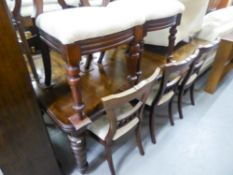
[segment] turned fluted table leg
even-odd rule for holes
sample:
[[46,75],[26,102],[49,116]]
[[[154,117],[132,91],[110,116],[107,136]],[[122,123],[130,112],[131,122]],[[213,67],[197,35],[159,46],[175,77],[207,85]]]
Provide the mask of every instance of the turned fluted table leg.
[[76,134],[74,133],[69,135],[68,136],[68,140],[69,138],[71,148],[77,164],[78,166],[79,171],[83,174],[86,172],[88,165],[88,163],[86,157],[86,138],[85,133],[80,134]]

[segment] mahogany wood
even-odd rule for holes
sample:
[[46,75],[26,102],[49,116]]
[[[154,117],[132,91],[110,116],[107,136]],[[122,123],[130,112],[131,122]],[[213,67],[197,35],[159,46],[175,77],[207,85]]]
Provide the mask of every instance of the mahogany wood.
[[9,12],[5,1],[0,1],[0,39],[1,43],[0,52],[1,61],[0,68],[0,75],[1,81],[0,86],[1,88],[0,95],[0,165],[1,169],[5,175],[42,175],[59,175],[61,174],[56,163],[46,129],[42,120],[41,113],[32,88],[28,71],[18,44],[16,35],[14,31],[14,28],[11,22],[10,12]]

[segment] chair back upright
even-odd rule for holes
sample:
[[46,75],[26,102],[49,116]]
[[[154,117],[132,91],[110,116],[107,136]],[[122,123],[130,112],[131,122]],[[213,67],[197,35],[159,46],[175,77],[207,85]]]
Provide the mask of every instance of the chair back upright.
[[[172,62],[165,65],[162,68],[163,71],[158,92],[154,99],[152,103],[152,106],[159,105],[159,103],[163,96],[168,93],[173,92],[173,96],[172,94],[170,98],[171,98],[174,96],[178,86],[180,82],[183,78],[187,74],[189,69],[191,65],[195,60],[199,52],[198,49],[196,52],[184,60],[179,62]],[[169,99],[166,100],[169,101]]]
[[[33,0],[33,4],[34,8],[33,12],[36,14],[33,14],[33,18],[34,16],[35,18],[44,12],[44,7],[46,0]],[[75,6],[68,5],[65,0],[57,0],[57,2],[62,8],[63,9],[74,7]]]
[[200,71],[203,65],[207,59],[210,54],[215,51],[218,46],[220,40],[215,40],[214,42],[203,46],[199,46],[198,51],[199,49],[199,52],[196,57],[196,58],[190,67],[190,68],[186,75],[183,79],[180,85],[182,89],[186,89],[190,87],[195,81],[198,77]]
[[[158,67],[150,77],[131,88],[123,92],[116,94],[110,95],[106,97],[102,98],[103,105],[106,112],[107,117],[109,124],[109,128],[107,136],[106,135],[105,140],[107,143],[111,143],[116,132],[123,127],[127,127],[127,125],[130,125],[131,121],[138,117],[138,119],[139,123],[141,120],[144,107],[144,106],[149,94],[154,83],[157,80],[160,70]],[[124,113],[123,113],[119,115],[119,110],[123,110],[121,108],[126,104],[131,104],[132,100],[134,102],[129,110],[124,110]]]

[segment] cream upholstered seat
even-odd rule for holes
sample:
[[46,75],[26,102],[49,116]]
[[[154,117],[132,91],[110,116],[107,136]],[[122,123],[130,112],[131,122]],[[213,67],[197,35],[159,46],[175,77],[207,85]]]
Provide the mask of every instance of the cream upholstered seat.
[[110,7],[114,7],[119,9],[125,8],[129,9],[130,6],[131,7],[130,10],[139,12],[137,13],[142,13],[145,15],[146,21],[151,20],[160,19],[172,16],[183,12],[184,10],[184,5],[177,0],[132,0],[118,0],[116,1],[110,2],[108,6]]
[[111,7],[118,9],[129,9],[130,7],[130,12],[139,13],[144,14],[145,15],[144,34],[146,35],[152,31],[159,31],[163,29],[167,29],[169,28],[171,32],[170,31],[168,35],[160,35],[160,37],[167,41],[168,45],[169,46],[166,55],[167,60],[168,58],[168,62],[171,58],[172,52],[174,48],[174,41],[176,33],[176,26],[180,24],[181,14],[184,10],[184,5],[177,0],[162,0],[164,1],[158,0],[120,0],[116,1],[110,2],[108,6]]
[[[109,130],[109,122],[108,122],[106,114],[101,116],[91,125],[90,125],[88,129],[93,133],[103,140],[105,140],[105,136],[106,137]],[[113,140],[117,140],[117,139],[125,134],[138,124],[139,120],[137,117],[132,120],[126,125],[117,130],[113,138]],[[125,115],[124,114],[131,110],[132,110],[133,106],[128,103],[125,104],[121,106],[123,107],[117,109],[121,109],[117,111],[118,120],[123,118]]]
[[[204,19],[201,31],[198,33],[197,38],[206,40],[212,42],[210,43],[215,43],[218,39],[220,37],[233,31],[233,6],[231,6],[225,8],[208,13],[204,18]],[[201,72],[203,72],[207,70],[212,64],[214,60],[216,54],[216,50],[211,52],[205,62],[200,71]]]
[[[123,31],[135,26],[143,24],[145,19],[143,15],[138,15],[122,11],[120,12],[109,8],[103,7],[84,7],[80,8],[65,9],[61,11],[57,11],[45,13],[38,16],[36,20],[36,25],[42,30],[52,36],[58,40],[63,44],[69,44],[78,41],[98,37],[104,36],[115,33]],[[117,21],[117,22],[113,19],[121,19]]]
[[220,37],[233,31],[233,6],[232,6],[225,8],[208,13],[204,18],[202,29],[199,33],[197,37],[204,40],[213,41]]
[[[198,1],[190,0],[179,0],[185,7],[185,9],[183,13],[182,12],[181,24],[177,27],[177,31],[175,43],[176,44],[181,41],[189,37],[194,35],[199,31],[201,30],[202,22],[205,14],[207,10],[209,0],[196,0]],[[168,29],[164,29],[160,31],[155,31],[149,32],[147,36],[145,38],[145,43],[147,44],[163,46],[168,46],[168,42],[167,38],[169,34],[169,30]]]

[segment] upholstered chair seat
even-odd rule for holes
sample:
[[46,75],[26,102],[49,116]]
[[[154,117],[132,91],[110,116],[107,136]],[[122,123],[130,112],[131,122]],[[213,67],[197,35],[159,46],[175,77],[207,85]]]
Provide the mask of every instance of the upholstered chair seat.
[[[170,101],[175,94],[175,91],[172,89],[168,91],[162,95],[156,105],[158,106],[162,105],[167,102]],[[160,86],[160,84],[158,83],[154,85],[146,102],[146,103],[148,106],[152,106],[152,104],[158,93]],[[181,76],[177,75],[172,75],[170,78],[171,81],[168,82],[168,86],[173,86],[173,84],[177,84],[181,79]]]
[[[105,140],[106,135],[107,136],[109,129],[109,122],[108,122],[106,114],[101,115],[96,121],[91,124],[88,129],[93,133],[99,137],[100,139]],[[139,120],[140,119],[136,117],[132,120],[126,125],[117,130],[113,138],[113,140],[116,140],[128,132],[134,127],[138,124]],[[120,120],[121,120],[126,117],[125,113],[128,111],[132,110],[133,106],[128,103],[125,104],[121,106],[123,107],[117,109],[118,110],[116,116],[118,116],[117,119]]]
[[[140,13],[145,15],[145,19],[146,21],[144,27],[145,35],[147,35],[151,32],[160,31],[164,29],[168,29],[169,32],[165,35],[161,35],[155,39],[157,43],[158,42],[160,42],[160,38],[161,39],[166,41],[168,47],[167,51],[166,56],[168,63],[172,57],[172,52],[174,48],[175,39],[176,33],[176,27],[180,24],[181,16],[181,15],[185,8],[184,5],[177,0],[162,0],[164,1],[158,0],[120,0],[116,1],[110,2],[108,6],[111,7],[118,9],[129,9],[130,6],[130,13],[131,11],[135,13]],[[145,37],[144,41],[147,42],[146,39],[148,37]]]
[[[144,23],[144,16],[135,14],[122,11],[119,14],[119,11],[104,7],[84,7],[78,8],[67,9],[60,11],[55,11],[41,14],[37,17],[36,24],[41,30],[48,34],[52,36],[63,44],[70,44],[77,41],[99,37],[108,35],[120,32]],[[122,19],[116,22],[114,19]]]
[[204,17],[203,26],[202,24],[202,29],[199,33],[197,37],[204,40],[213,41],[220,37],[233,31],[233,6],[232,6],[225,8],[211,12]]
[[116,1],[110,2],[108,6],[110,7],[114,7],[119,9],[126,8],[128,9],[130,6],[132,11],[137,11],[144,14],[146,19],[146,21],[160,19],[176,15],[183,12],[185,8],[184,9],[184,5],[177,0],[162,0],[164,1],[156,0],[118,0]]
[[[172,90],[164,94],[158,102],[157,105],[159,106],[169,101],[175,94],[176,93]],[[158,92],[158,89],[157,88],[153,88],[151,93],[146,102],[147,105],[151,106],[153,101],[156,96]]]
[[[180,25],[177,27],[177,31],[175,43],[176,44],[183,40],[187,39],[186,38],[194,36],[197,32],[201,30],[202,22],[205,14],[207,10],[209,0],[200,0],[196,1],[192,0],[178,0],[185,6],[185,10],[183,11]],[[169,34],[169,30],[168,29],[164,29],[160,31],[155,31],[149,32],[145,39],[145,43],[148,44],[162,46],[168,46],[168,42],[167,38]],[[173,4],[171,3],[173,2],[167,2],[167,6],[169,6],[169,3]],[[164,11],[167,13],[166,9]],[[174,5],[170,6],[173,7]]]
[[[212,42],[210,43],[215,43],[220,37],[229,33],[233,31],[233,6],[232,6],[225,8],[208,13],[204,18],[202,28],[200,32],[198,33],[197,38],[206,40]],[[214,61],[216,54],[216,49],[214,52],[210,53],[204,64],[201,68],[200,72],[204,72],[205,71],[211,66]]]

